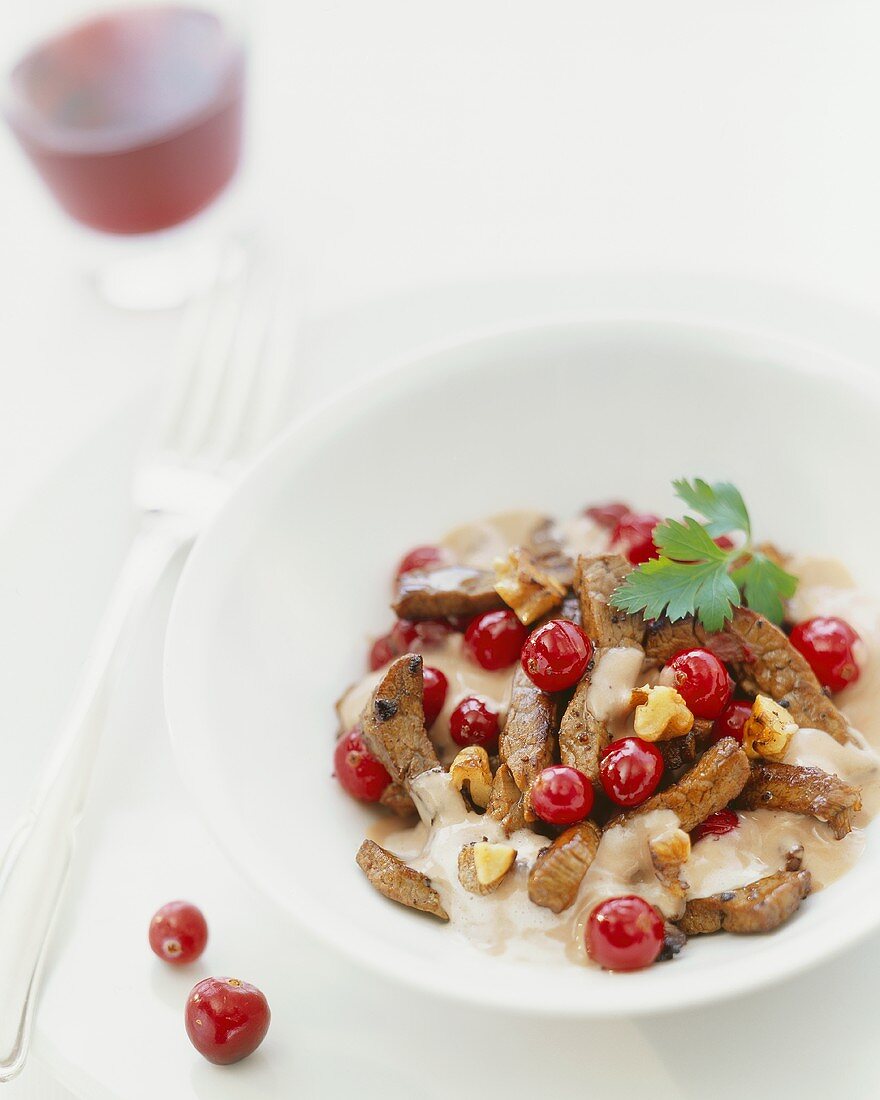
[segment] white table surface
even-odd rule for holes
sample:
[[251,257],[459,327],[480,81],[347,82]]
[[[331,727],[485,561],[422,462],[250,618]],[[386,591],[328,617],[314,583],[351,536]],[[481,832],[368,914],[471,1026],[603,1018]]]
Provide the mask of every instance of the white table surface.
[[[745,0],[734,7],[697,0],[593,2],[452,1],[433,11],[397,0],[290,5],[265,1],[255,7],[252,149],[241,200],[296,261],[303,275],[300,399],[304,405],[408,349],[488,323],[578,307],[578,284],[549,302],[542,273],[614,270],[698,270],[793,283],[874,306],[878,284],[880,161],[874,136],[880,8],[853,0]],[[801,1096],[876,1096],[880,1079],[873,1034],[880,937],[796,982],[719,1008],[638,1023],[540,1026],[419,1001],[343,964],[274,914],[231,869],[186,804],[165,739],[158,686],[164,601],[159,600],[119,688],[69,901],[52,958],[38,1021],[33,1072],[8,1089],[12,1097],[55,1096],[53,1077],[87,1098],[342,1096],[344,1074],[373,1096],[439,1095],[468,1081],[477,1092],[511,1074],[507,1095],[582,1095],[586,1085],[627,1097],[650,1087],[655,1098],[770,1092],[795,1079]],[[0,830],[10,827],[40,766],[127,538],[126,470],[174,331],[172,314],[126,315],[102,307],[76,275],[75,237],[47,203],[10,141],[0,134],[0,307],[4,353],[0,359],[0,688]],[[263,1053],[234,1070],[218,1073],[189,1052],[178,1017],[189,977],[162,971],[144,949],[143,927],[155,905],[180,893],[200,901],[214,932],[206,966],[236,970],[264,987],[276,1011]],[[453,1048],[476,1035],[489,1053],[461,1068]]]

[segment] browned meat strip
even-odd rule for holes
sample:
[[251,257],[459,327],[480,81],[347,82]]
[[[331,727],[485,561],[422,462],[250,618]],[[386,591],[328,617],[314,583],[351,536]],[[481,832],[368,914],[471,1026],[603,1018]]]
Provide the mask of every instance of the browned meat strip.
[[697,755],[697,735],[694,728],[682,737],[673,738],[669,740],[656,742],[656,747],[661,753],[663,757],[666,771],[674,771],[694,761]]
[[550,696],[536,687],[518,663],[514,673],[511,688],[511,699],[504,727],[499,738],[499,750],[502,761],[506,763],[520,791],[527,794],[538,773],[553,762],[553,737],[556,714],[555,703]]
[[641,646],[644,640],[645,624],[641,615],[628,614],[611,607],[610,596],[632,570],[632,566],[621,555],[605,554],[579,558],[576,566],[574,586],[580,600],[582,627],[598,649],[622,646]]
[[526,825],[524,810],[524,796],[517,785],[507,764],[501,764],[496,771],[489,800],[486,809],[487,815],[501,822],[508,836]]
[[610,743],[611,737],[606,723],[594,716],[587,706],[587,695],[590,685],[588,675],[579,684],[566,709],[561,722],[559,734],[560,757],[563,764],[577,768],[587,776],[596,790],[600,790],[599,761],[603,749]]
[[386,786],[379,800],[380,804],[398,816],[406,817],[416,813],[416,808],[405,788],[400,784],[392,782]]
[[735,677],[745,692],[751,695],[766,694],[787,708],[793,720],[800,726],[822,729],[840,743],[848,741],[848,726],[845,718],[828,697],[806,660],[791,644],[782,630],[747,608],[738,608],[722,633],[710,634],[689,618],[648,632],[646,655],[663,663],[681,649],[696,646],[708,648],[732,665]]
[[570,587],[573,582],[575,564],[564,551],[561,543],[554,533],[554,526],[551,520],[547,519],[534,528],[528,540],[528,547],[544,569],[553,574],[554,577],[566,587]]
[[752,763],[750,777],[736,803],[738,808],[778,810],[812,816],[830,825],[836,839],[841,839],[852,830],[851,815],[861,809],[860,789],[847,784],[835,775],[814,767],[805,767],[767,761],[756,761]]
[[425,731],[423,705],[423,665],[421,655],[407,654],[394,661],[377,687],[361,718],[364,743],[369,752],[381,762],[395,782],[406,788],[420,774],[440,766],[434,749]]
[[811,879],[808,871],[780,871],[739,889],[724,892],[705,898],[691,900],[687,904],[684,917],[678,922],[681,930],[688,936],[715,932],[721,930],[736,933],[762,933],[774,930],[787,920],[798,908],[802,900],[811,892]]
[[465,616],[506,607],[505,603],[495,590],[495,572],[456,565],[405,573],[399,579],[393,608],[399,617],[414,620],[451,616]]
[[582,881],[594,859],[601,839],[600,831],[592,822],[586,821],[573,826],[561,834],[551,845],[540,852],[529,874],[528,891],[531,901],[558,914],[572,905],[576,898]]
[[673,958],[679,954],[686,944],[687,940],[687,936],[674,924],[670,922],[665,922],[664,927],[664,939],[660,954],[658,956],[658,961],[666,961]]
[[732,738],[726,737],[709,748],[703,755],[678,781],[629,812],[612,820],[606,828],[655,810],[668,809],[677,813],[682,830],[689,833],[710,815],[722,809],[740,793],[749,778],[749,760],[741,746]]
[[371,840],[364,840],[357,854],[357,863],[371,884],[386,897],[405,906],[431,914],[445,921],[449,919],[437,892],[432,886],[429,878],[411,868],[400,859]]

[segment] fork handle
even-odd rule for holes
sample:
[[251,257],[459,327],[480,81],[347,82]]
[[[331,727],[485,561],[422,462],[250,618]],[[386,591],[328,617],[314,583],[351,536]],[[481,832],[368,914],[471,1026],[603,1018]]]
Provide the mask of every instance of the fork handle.
[[75,832],[83,813],[102,730],[107,691],[119,654],[173,556],[191,540],[191,534],[175,526],[167,517],[147,518],[131,545],[100,626],[51,761],[27,813],[17,827],[0,865],[0,1082],[12,1079],[21,1069],[27,1056],[34,1002],[50,936],[73,855]]

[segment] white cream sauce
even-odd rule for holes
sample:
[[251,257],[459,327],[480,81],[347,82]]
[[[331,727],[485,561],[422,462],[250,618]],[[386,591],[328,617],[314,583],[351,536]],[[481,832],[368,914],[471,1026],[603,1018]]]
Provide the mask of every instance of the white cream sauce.
[[[660,884],[653,871],[647,842],[680,824],[673,811],[658,810],[606,831],[574,905],[559,916],[530,902],[527,892],[528,870],[548,840],[526,828],[507,840],[496,821],[469,811],[446,773],[435,772],[419,778],[414,793],[423,820],[414,828],[395,830],[388,822],[374,830],[384,845],[431,878],[457,932],[482,950],[541,961],[588,960],[583,945],[584,925],[596,903],[621,893],[641,895],[668,917],[678,916],[682,901]],[[850,835],[837,842],[827,826],[809,817],[767,810],[740,812],[740,827],[722,837],[706,837],[694,844],[684,871],[692,898],[739,887],[780,869],[793,849],[803,849],[803,866],[812,873],[815,887],[826,886],[852,866],[865,847],[864,826],[880,808],[880,676],[880,603],[856,588],[845,568],[834,560],[805,558],[792,565],[801,582],[791,606],[792,618],[801,619],[820,614],[838,615],[853,625],[863,639],[859,648],[860,680],[834,699],[853,724],[853,743],[840,745],[822,731],[803,728],[792,738],[785,762],[820,768],[862,788],[863,808]],[[431,733],[445,763],[456,753],[448,732],[449,713],[465,695],[479,695],[503,717],[508,707],[512,669],[493,673],[480,669],[463,653],[461,635],[453,635],[424,655],[427,663],[442,670],[451,684],[445,706]],[[601,652],[593,673],[587,702],[595,714],[615,724],[615,736],[624,732],[630,691],[642,681],[656,682],[657,670],[643,666],[641,651],[622,647]],[[544,518],[536,512],[507,513],[453,530],[443,543],[462,564],[487,568],[512,545],[523,543]],[[461,846],[484,839],[511,844],[517,851],[517,861],[497,891],[487,896],[472,895],[458,883],[457,862]],[[579,517],[553,530],[572,555],[607,550],[607,532],[585,518]],[[339,704],[344,728],[354,725],[384,669],[352,688]]]

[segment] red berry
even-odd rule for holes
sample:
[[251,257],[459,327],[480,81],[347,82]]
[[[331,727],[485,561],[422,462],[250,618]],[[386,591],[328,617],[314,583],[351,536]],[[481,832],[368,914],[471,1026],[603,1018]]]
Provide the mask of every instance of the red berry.
[[253,1053],[264,1039],[270,1023],[271,1015],[265,996],[254,986],[234,978],[221,978],[211,977],[201,981],[190,991],[185,1010],[185,1024],[187,1033],[195,1048],[211,1063],[225,1065],[239,1061]]
[[654,514],[627,512],[622,516],[612,532],[612,540],[625,554],[631,564],[638,565],[659,556],[658,552],[653,540],[653,532],[662,519]]
[[722,836],[736,829],[739,824],[739,818],[735,810],[725,809],[711,815],[693,829],[691,833],[691,840],[694,844],[705,836]]
[[446,621],[441,619],[432,619],[415,622],[401,618],[394,625],[388,634],[379,638],[373,645],[370,652],[369,665],[371,672],[384,666],[397,657],[410,652],[420,652],[440,645],[453,630],[452,626]]
[[433,667],[423,666],[423,701],[424,715],[426,728],[430,728],[443,708],[448,690],[448,682],[446,676],[439,670]]
[[726,535],[720,535],[713,540],[719,548],[726,551],[734,548],[734,541]]
[[721,661],[710,651],[698,648],[680,652],[667,663],[672,672],[674,685],[688,707],[697,718],[716,719],[727,705],[731,691],[730,677]]
[[568,825],[585,819],[593,809],[594,793],[588,778],[579,770],[569,766],[557,765],[543,769],[531,787],[530,798],[534,811],[543,821],[557,825]]
[[630,513],[630,509],[627,504],[620,502],[605,502],[585,509],[584,514],[600,526],[610,529],[614,529],[624,517]]
[[412,549],[401,559],[395,575],[398,580],[405,573],[417,570],[429,569],[442,564],[446,561],[447,555],[441,548],[430,545],[422,545]]
[[203,953],[208,937],[207,923],[200,909],[188,902],[177,900],[162,906],[152,917],[149,929],[149,943],[153,951],[159,958],[174,964],[186,964],[195,960]]
[[378,801],[385,789],[391,781],[390,775],[379,761],[369,754],[363,743],[360,727],[356,727],[338,739],[334,754],[335,775],[345,790],[356,799],[369,802]]
[[833,692],[838,692],[858,679],[860,670],[854,654],[854,646],[861,639],[849,624],[840,618],[819,616],[799,623],[792,630],[790,636],[791,643],[806,659],[822,685]]
[[638,806],[648,798],[657,788],[664,771],[664,758],[656,746],[637,737],[626,737],[615,741],[604,750],[600,762],[600,780],[607,795],[616,805],[627,807]]
[[528,632],[511,610],[499,610],[481,614],[474,618],[467,628],[464,636],[466,648],[479,665],[488,670],[497,670],[513,664],[519,657]]
[[543,691],[550,692],[562,691],[574,685],[582,678],[592,658],[593,650],[591,641],[580,627],[568,620],[552,620],[533,632],[526,640],[521,652],[521,662],[523,669],[535,685]]
[[662,948],[664,939],[664,922],[654,907],[638,896],[629,895],[609,899],[597,905],[590,914],[585,937],[588,954],[597,963],[607,970],[628,971],[647,967],[656,960]]
[[714,722],[711,733],[711,739],[714,743],[725,737],[732,737],[741,744],[743,740],[743,727],[752,711],[752,705],[749,701],[737,700],[731,700]]
[[495,741],[498,735],[499,725],[497,713],[492,710],[481,700],[475,697],[468,697],[458,704],[451,713],[449,722],[451,739],[460,746],[480,745],[485,746]]

